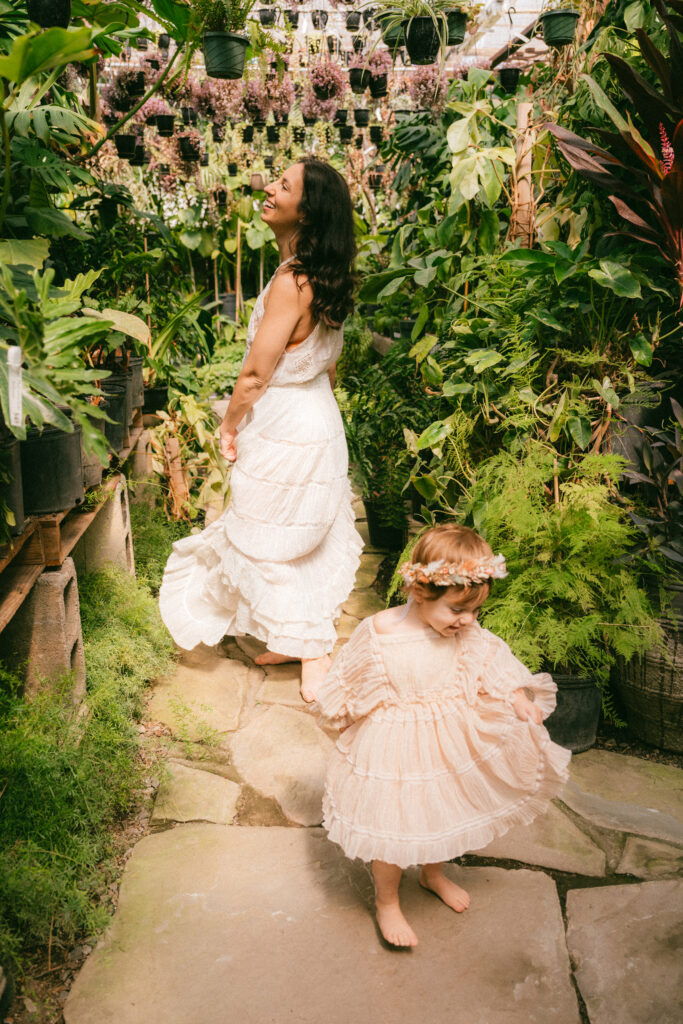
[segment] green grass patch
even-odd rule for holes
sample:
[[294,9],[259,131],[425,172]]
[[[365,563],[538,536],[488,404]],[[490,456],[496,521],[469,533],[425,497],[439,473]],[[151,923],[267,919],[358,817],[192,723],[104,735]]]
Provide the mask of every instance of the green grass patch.
[[144,583],[156,594],[160,586],[166,561],[171,553],[173,542],[191,533],[191,525],[184,521],[169,521],[161,507],[152,507],[142,502],[133,502],[130,507],[131,527],[134,539],[136,574],[139,582]]
[[157,606],[147,586],[114,567],[80,578],[79,590],[87,672],[87,713],[78,717],[65,698],[69,683],[29,701],[21,698],[19,680],[0,668],[0,956],[16,960],[51,941],[53,948],[72,943],[77,936],[98,932],[108,915],[100,896],[111,876],[110,864],[116,849],[115,826],[130,810],[143,783],[144,765],[139,755],[137,726],[148,681],[168,671],[173,658],[173,645],[159,617]]

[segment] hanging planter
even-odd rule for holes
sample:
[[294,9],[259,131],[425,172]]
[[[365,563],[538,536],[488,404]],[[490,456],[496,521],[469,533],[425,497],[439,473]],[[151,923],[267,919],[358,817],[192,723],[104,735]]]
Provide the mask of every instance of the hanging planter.
[[135,154],[135,150],[137,142],[137,136],[130,134],[116,134],[113,138],[119,158],[131,160]]
[[29,20],[44,28],[57,27],[67,29],[71,18],[71,0],[27,0],[26,7]]
[[237,162],[231,160],[227,166],[229,176],[236,176],[239,170]]
[[168,402],[168,385],[157,385],[145,388],[144,397],[143,413],[150,414],[166,409]]
[[359,31],[361,19],[361,12],[357,11],[352,11],[346,13],[346,22],[345,22],[347,31],[354,33]]
[[305,142],[305,129],[297,125],[293,130],[293,140],[296,144],[301,145]]
[[275,122],[278,125],[282,127],[287,125],[289,121],[289,113],[285,112],[282,113],[274,114]]
[[328,18],[328,12],[324,10],[316,10],[311,12],[312,23],[314,28],[319,31],[323,31],[326,26]]
[[247,125],[242,128],[242,141],[245,143],[250,143],[253,141],[254,129],[252,125]]
[[214,196],[217,208],[222,209],[226,208],[227,204],[227,190],[222,187],[217,187],[214,191]]
[[405,43],[411,62],[417,65],[429,65],[435,62],[439,52],[441,41],[437,28],[431,18],[423,17],[416,17],[403,22],[405,33]]
[[317,98],[324,102],[332,98],[336,92],[336,88],[333,84],[325,85],[317,85],[313,84],[313,91],[316,97]]
[[352,125],[343,124],[339,126],[339,131],[340,141],[346,143],[350,142],[353,137],[354,129]]
[[380,98],[385,97],[388,93],[388,78],[387,74],[373,75],[371,73],[369,81],[369,87],[370,93],[373,98]]
[[172,137],[174,131],[175,119],[175,115],[156,115],[156,126],[158,134],[162,137]]
[[217,143],[219,143],[223,141],[224,134],[222,126],[213,123],[212,128],[212,140]]
[[362,94],[369,85],[371,77],[369,71],[361,67],[354,67],[349,70],[349,83],[353,92],[358,95]]
[[267,139],[268,142],[273,144],[278,142],[280,138],[280,126],[276,124],[268,125],[266,129]]
[[203,32],[203,49],[206,71],[207,75],[212,78],[234,80],[242,78],[244,73],[245,59],[246,50],[249,44],[249,38],[240,34],[229,32]]
[[74,429],[70,434],[51,426],[45,426],[41,432],[36,428],[29,428],[26,439],[21,442],[21,464],[24,510],[27,515],[47,514],[64,510],[81,503],[84,497],[83,484],[83,470],[81,456],[81,427],[74,424]]
[[160,50],[168,50],[170,47],[171,39],[170,34],[166,33],[160,33],[157,40],[157,44]]
[[134,153],[129,162],[131,166],[142,166],[149,162],[149,157],[146,153],[144,146],[140,142],[136,142]]
[[[83,482],[84,491],[101,484],[103,475],[103,467],[97,455],[88,455],[85,450],[82,443],[81,460],[82,460]],[[91,424],[97,429],[104,434],[104,421],[100,419],[89,416]],[[98,407],[101,411],[108,413],[107,399],[100,395],[100,403]]]
[[572,9],[560,8],[543,12],[540,17],[544,40],[549,47],[560,48],[573,43],[580,12]]
[[273,8],[261,8],[258,12],[259,20],[262,26],[270,26],[274,25],[277,11]]
[[463,42],[465,35],[468,17],[467,12],[459,9],[455,9],[447,12],[447,45],[451,46],[458,45]]
[[315,124],[318,119],[314,116],[306,115],[302,115],[303,117],[304,125],[311,126]]
[[198,118],[197,111],[193,107],[183,106],[181,109],[181,113],[184,125],[196,125]]
[[364,39],[360,36],[356,36],[353,40],[353,48],[355,53],[360,53],[364,48]]
[[379,146],[383,141],[383,127],[380,125],[372,125],[369,130],[370,138],[373,144]]
[[209,165],[209,156],[208,152],[202,152],[200,159],[200,166],[205,167]]
[[556,708],[544,723],[553,741],[575,753],[590,749],[595,743],[601,707],[601,691],[592,679],[571,675],[551,673],[557,688],[557,703]]
[[370,115],[370,111],[365,108],[354,108],[354,122],[357,127],[366,127],[369,123]]
[[498,67],[498,75],[501,86],[505,92],[510,94],[516,91],[520,76],[521,70],[519,67]]
[[272,154],[267,154],[264,158],[264,164],[267,169],[272,169],[274,163],[274,159]]
[[200,141],[188,135],[180,135],[178,139],[179,146],[182,159],[189,162],[193,162],[199,160],[200,148]]
[[382,40],[390,50],[394,50],[404,44],[404,28],[403,24],[396,21],[395,15],[379,15],[377,18],[378,26],[380,30]]
[[333,123],[337,128],[341,125],[345,125],[347,123],[348,113],[346,109],[341,108],[336,111]]
[[286,10],[285,13],[285,17],[291,28],[295,30],[298,28],[299,18],[299,12],[294,10]]
[[368,181],[370,189],[375,190],[382,188],[384,183],[384,175],[385,167],[383,164],[379,164],[372,170],[368,172]]

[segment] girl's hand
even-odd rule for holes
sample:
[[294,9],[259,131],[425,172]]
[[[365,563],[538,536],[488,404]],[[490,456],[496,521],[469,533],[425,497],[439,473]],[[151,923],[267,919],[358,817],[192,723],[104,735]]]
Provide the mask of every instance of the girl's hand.
[[542,724],[543,720],[543,715],[541,709],[533,702],[528,699],[523,689],[518,689],[513,695],[512,702],[515,713],[520,720],[525,721],[531,721],[538,725]]
[[237,454],[235,443],[236,437],[236,432],[230,431],[222,423],[219,429],[221,455],[229,462],[236,462]]

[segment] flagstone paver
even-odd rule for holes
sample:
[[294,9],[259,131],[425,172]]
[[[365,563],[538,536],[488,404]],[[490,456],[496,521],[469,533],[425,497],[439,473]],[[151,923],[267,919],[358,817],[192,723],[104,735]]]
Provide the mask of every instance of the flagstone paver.
[[657,841],[629,835],[626,840],[622,857],[617,868],[617,874],[630,874],[643,879],[654,879],[668,877],[683,876],[683,848]]
[[307,705],[300,695],[301,675],[301,666],[297,663],[293,663],[265,667],[265,681],[257,692],[257,699],[260,703],[285,705],[305,710]]
[[187,825],[145,838],[136,847],[127,867],[114,924],[77,979],[65,1008],[65,1024],[224,1024],[228,1020],[246,1024],[347,1024],[354,1021],[412,1024],[579,1024],[579,1013],[572,985],[559,903],[552,880],[542,872],[490,868],[446,869],[471,892],[472,904],[467,913],[458,916],[418,886],[415,872],[409,871],[402,887],[405,910],[421,940],[413,952],[394,952],[379,943],[371,912],[372,886],[366,867],[347,860],[319,829],[252,828]]
[[332,747],[332,741],[317,725],[309,714],[280,706],[272,706],[252,717],[248,724],[235,735],[232,742],[232,756],[234,765],[243,779],[261,793],[276,799],[288,819],[302,825],[318,825],[322,820],[322,798],[327,760]]
[[562,811],[551,804],[547,813],[528,825],[518,826],[496,839],[485,848],[474,852],[487,857],[516,860],[521,862],[589,876],[602,876],[605,872],[606,854],[592,840],[576,827]]
[[681,925],[683,918],[683,881],[653,881],[640,884],[612,886],[570,891],[567,896],[567,942],[574,966],[574,974],[586,1005],[591,1024],[679,1024],[683,1017],[683,960],[680,947]]
[[374,589],[354,590],[342,607],[344,612],[358,619],[361,619],[374,614],[385,607],[385,604]]
[[234,820],[242,788],[237,784],[210,772],[172,762],[168,767],[169,777],[163,780],[157,793],[151,818],[152,826],[172,822],[206,821],[218,824],[230,824]]

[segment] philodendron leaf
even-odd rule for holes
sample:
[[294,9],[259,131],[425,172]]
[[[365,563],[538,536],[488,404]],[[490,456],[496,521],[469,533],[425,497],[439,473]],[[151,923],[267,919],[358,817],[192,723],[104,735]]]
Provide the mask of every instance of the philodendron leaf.
[[629,345],[634,358],[639,365],[649,366],[652,362],[653,350],[652,346],[643,333],[641,332],[629,339]]
[[641,289],[639,281],[632,272],[621,264],[614,261],[604,259],[600,261],[600,268],[593,268],[588,272],[590,277],[603,287],[611,290],[620,297],[641,298]]
[[589,445],[591,438],[591,430],[589,421],[585,418],[577,416],[570,416],[567,421],[567,425],[571,436],[574,441],[581,450],[585,450]]

